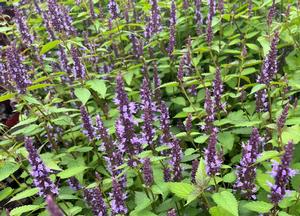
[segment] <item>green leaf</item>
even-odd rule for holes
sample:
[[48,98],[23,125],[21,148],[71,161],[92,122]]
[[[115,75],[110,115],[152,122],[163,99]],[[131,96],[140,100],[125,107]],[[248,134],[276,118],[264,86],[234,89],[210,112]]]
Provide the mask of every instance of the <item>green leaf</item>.
[[232,193],[228,191],[224,191],[222,192],[213,194],[212,197],[214,201],[219,207],[223,208],[230,213],[235,216],[238,216],[238,203],[236,199]]
[[45,53],[54,48],[59,44],[62,42],[59,40],[55,40],[53,41],[46,43],[48,44],[43,45],[42,50],[41,48],[40,55],[46,54]]
[[200,144],[206,142],[206,140],[207,140],[209,136],[208,135],[204,135],[202,136],[196,137],[194,140],[195,143],[199,143]]
[[74,92],[77,98],[81,101],[84,106],[89,99],[91,94],[89,90],[85,88],[76,88]]
[[20,165],[12,162],[5,162],[4,164],[0,165],[0,182],[7,178],[12,174],[19,169]]
[[30,197],[38,193],[38,188],[32,188],[28,189],[17,194],[12,198],[11,198],[9,202],[15,201],[18,200],[25,198]]
[[254,86],[253,87],[251,90],[250,94],[254,94],[256,92],[265,88],[266,88],[266,85],[264,84],[257,84]]
[[106,96],[107,88],[104,80],[94,79],[96,80],[91,80],[86,83],[90,86],[91,90],[92,89],[101,95],[102,98],[105,98]]
[[57,176],[63,179],[68,178],[72,176],[74,176],[78,174],[83,172],[84,170],[88,168],[88,167],[83,166],[79,166],[77,167],[72,167],[65,170],[57,174]]
[[219,206],[214,206],[210,208],[209,211],[210,215],[213,216],[232,216],[232,214],[227,211],[223,208]]
[[16,95],[13,93],[7,93],[0,96],[0,102],[2,102],[10,99],[14,97]]
[[271,151],[266,151],[262,152],[256,161],[256,163],[260,163],[267,160],[277,157],[281,154],[280,153],[274,150],[269,150]]
[[267,213],[272,209],[273,205],[269,203],[262,201],[253,201],[248,203],[244,205],[243,206],[243,207],[251,211],[257,212],[260,213]]
[[189,195],[195,190],[195,186],[191,184],[187,183],[179,182],[172,182],[167,184],[171,192],[174,193],[177,197],[182,198],[188,200]]
[[300,126],[298,125],[293,125],[295,126],[287,127],[282,133],[282,139],[283,143],[288,143],[288,141],[293,141],[294,144],[298,144],[300,141],[300,135],[299,137],[300,130]]
[[174,81],[175,82],[169,82],[161,85],[159,88],[172,87],[176,87],[180,84],[179,83]]
[[223,181],[227,183],[233,183],[236,179],[236,175],[234,171],[233,171],[229,173],[228,173],[223,177]]
[[13,191],[14,190],[10,187],[5,187],[4,189],[0,191],[0,202],[8,197]]
[[24,206],[14,208],[10,213],[10,216],[19,216],[23,214],[23,213],[30,212],[37,210],[43,207],[42,205],[22,205]]
[[222,145],[222,146],[230,151],[233,147],[234,141],[235,138],[233,134],[229,132],[222,132],[224,133],[219,133],[218,136],[218,140]]

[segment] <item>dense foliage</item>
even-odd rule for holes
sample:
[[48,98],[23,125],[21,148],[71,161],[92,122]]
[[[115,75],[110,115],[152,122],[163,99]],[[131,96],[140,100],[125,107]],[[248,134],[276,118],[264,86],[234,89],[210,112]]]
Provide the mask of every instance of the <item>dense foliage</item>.
[[224,216],[273,215],[285,216],[300,215],[300,156],[300,111],[298,107],[298,98],[300,90],[300,3],[295,0],[127,0],[13,0],[1,1],[0,36],[1,49],[0,76],[1,91],[0,184],[0,215],[24,215],[77,215],[186,216],[201,215]]

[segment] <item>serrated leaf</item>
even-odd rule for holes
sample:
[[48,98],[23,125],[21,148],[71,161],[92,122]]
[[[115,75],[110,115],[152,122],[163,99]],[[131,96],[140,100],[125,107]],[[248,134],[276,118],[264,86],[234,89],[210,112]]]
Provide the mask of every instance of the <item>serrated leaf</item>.
[[38,188],[31,188],[29,189],[28,189],[17,194],[13,197],[11,198],[9,202],[15,201],[29,197],[30,197],[38,193]]
[[230,213],[235,216],[238,216],[238,203],[236,199],[232,193],[228,191],[224,191],[222,192],[213,194],[212,197],[215,203],[222,208],[223,208]]
[[79,167],[72,167],[65,170],[57,174],[57,176],[63,179],[68,178],[72,176],[74,176],[82,172],[89,167],[81,166],[77,166]]
[[274,150],[269,150],[271,151],[265,151],[260,154],[256,161],[256,163],[260,163],[267,160],[277,157],[281,154],[280,153]]
[[273,205],[269,203],[262,201],[253,201],[248,203],[244,205],[243,206],[243,207],[251,211],[257,212],[260,213],[268,213],[273,207]]
[[102,98],[105,98],[106,96],[107,88],[104,80],[94,79],[96,80],[91,80],[86,83],[90,86],[91,90],[92,89],[101,95]]
[[254,86],[253,87],[251,90],[250,94],[254,94],[256,92],[265,88],[266,88],[266,85],[264,84],[257,84]]
[[42,50],[41,48],[40,55],[46,54],[45,53],[54,48],[59,44],[62,42],[59,40],[55,40],[53,41],[46,43],[48,44],[43,45]]
[[202,143],[206,142],[206,140],[207,140],[209,136],[207,135],[202,135],[204,136],[199,136],[194,139],[194,142],[197,143],[201,144]]
[[14,190],[10,187],[8,187],[4,188],[4,189],[0,191],[0,202],[8,197],[13,191]]
[[10,216],[19,216],[23,214],[23,213],[30,212],[37,210],[43,207],[41,206],[43,205],[22,205],[24,206],[14,208],[14,209],[10,211]]
[[7,178],[12,174],[19,169],[20,165],[15,163],[9,162],[5,162],[4,164],[0,165],[0,182]]
[[78,99],[82,102],[82,103],[84,106],[89,99],[91,94],[89,90],[85,88],[76,88],[74,92],[74,93]]
[[167,184],[171,192],[175,194],[177,197],[182,198],[186,200],[188,200],[189,195],[195,190],[195,186],[191,184],[180,182],[171,182]]

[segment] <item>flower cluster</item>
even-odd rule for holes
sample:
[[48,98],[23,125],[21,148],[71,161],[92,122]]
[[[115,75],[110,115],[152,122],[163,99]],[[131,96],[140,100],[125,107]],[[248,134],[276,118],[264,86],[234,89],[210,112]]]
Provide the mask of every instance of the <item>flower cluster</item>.
[[93,126],[91,118],[88,113],[84,105],[83,104],[80,108],[81,118],[83,123],[82,128],[83,128],[83,132],[89,139],[91,141],[94,139],[95,135],[95,130]]
[[172,55],[172,54],[174,50],[176,41],[176,5],[174,1],[175,0],[172,0],[171,4],[170,17],[170,34],[169,39],[168,54],[171,59]]
[[222,82],[221,73],[220,67],[217,67],[216,71],[215,78],[212,84],[213,88],[213,94],[214,98],[215,106],[216,111],[219,110],[223,109],[221,101],[221,97],[223,92],[223,86]]
[[47,204],[47,208],[51,216],[64,216],[64,215],[59,208],[53,199],[54,198],[50,195],[47,195],[46,200]]
[[109,0],[108,7],[111,17],[111,19],[116,19],[118,17],[119,11],[119,7],[117,3],[116,4],[115,0]]
[[146,38],[151,38],[152,36],[160,31],[161,31],[162,27],[161,24],[160,9],[158,5],[158,0],[150,0],[151,8],[150,16],[144,33]]
[[256,169],[255,163],[258,156],[259,151],[258,151],[261,140],[259,133],[257,128],[254,128],[251,135],[250,140],[245,144],[243,144],[242,158],[239,165],[237,167],[237,180],[235,186],[235,188],[239,189],[245,196],[248,199],[254,199],[256,198],[255,194],[257,189],[255,185]]
[[91,207],[94,215],[101,216],[106,216],[107,214],[107,210],[106,205],[104,201],[100,190],[98,189],[100,188],[93,188],[89,189],[84,189],[84,195],[85,199],[87,202]]
[[20,33],[24,44],[32,45],[31,44],[33,43],[34,39],[33,35],[29,32],[29,29],[24,16],[22,11],[20,10],[16,10],[15,13],[15,19],[18,29],[18,30]]
[[152,170],[150,158],[146,158],[144,159],[143,170],[143,177],[144,183],[147,187],[151,187],[153,183],[153,172]]
[[73,66],[73,74],[75,79],[85,79],[86,74],[85,67],[82,63],[79,56],[79,52],[77,48],[74,46],[72,46],[71,49],[71,55],[74,63]]
[[126,205],[125,202],[126,198],[127,198],[126,194],[123,193],[122,188],[120,184],[117,180],[118,179],[113,178],[112,181],[112,186],[111,201],[111,205],[112,215],[125,214],[127,214],[128,210]]
[[39,189],[39,195],[44,197],[48,195],[58,195],[58,189],[56,185],[50,180],[49,175],[50,170],[48,169],[42,161],[35,147],[34,146],[31,138],[25,138],[25,147],[29,154],[28,157],[29,162],[32,167],[32,171],[31,174],[33,178],[34,185]]

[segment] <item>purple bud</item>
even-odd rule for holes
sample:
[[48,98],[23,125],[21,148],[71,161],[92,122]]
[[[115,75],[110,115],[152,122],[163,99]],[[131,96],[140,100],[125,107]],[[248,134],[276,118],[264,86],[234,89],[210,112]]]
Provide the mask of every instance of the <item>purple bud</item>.
[[143,175],[144,183],[147,187],[151,187],[153,183],[153,173],[151,165],[151,162],[149,158],[147,158],[144,160],[143,169]]
[[207,25],[206,40],[207,43],[210,47],[211,45],[211,43],[213,39],[213,32],[212,25],[212,21],[209,20]]
[[100,190],[98,189],[100,188],[93,188],[91,189],[85,189],[84,191],[84,195],[85,199],[89,205],[92,209],[94,215],[99,216],[105,216],[107,215],[107,211],[106,206],[104,201]]
[[71,177],[67,180],[67,182],[69,186],[72,190],[77,191],[82,189],[82,187],[79,182],[76,178],[76,177],[73,176]]
[[90,15],[92,19],[96,19],[96,15],[94,9],[94,4],[93,0],[89,0],[89,3]]
[[248,0],[248,16],[251,17],[253,12],[253,4],[252,0]]
[[203,20],[201,12],[201,0],[194,0],[195,8],[195,16],[194,18],[196,22],[196,31],[199,36],[201,33],[201,26],[203,22]]
[[195,184],[196,182],[196,174],[198,169],[199,163],[199,162],[196,158],[194,161],[193,159],[192,165],[191,178],[191,182]]
[[163,170],[164,181],[166,182],[170,182],[171,178],[171,172],[169,168],[167,167],[166,166]]
[[80,107],[81,117],[83,123],[82,128],[83,126],[83,134],[85,134],[89,139],[89,141],[92,141],[94,139],[95,135],[95,130],[93,126],[92,121],[84,105],[83,105]]
[[115,19],[117,18],[119,13],[120,13],[118,4],[114,1],[116,0],[109,0],[109,2],[108,6],[109,12],[111,16],[111,19]]
[[182,150],[179,143],[179,140],[174,137],[171,146],[171,154],[170,165],[172,165],[173,177],[173,181],[177,182],[181,180],[182,180],[182,169],[180,164],[182,157]]
[[222,157],[221,153],[218,153],[216,148],[217,142],[217,128],[213,128],[210,135],[208,143],[208,147],[204,150],[204,154],[206,167],[206,172],[208,176],[214,176],[220,172],[220,170],[222,163]]
[[207,132],[208,132],[212,131],[213,127],[213,123],[215,119],[215,106],[214,101],[211,96],[211,93],[209,89],[206,89],[206,93],[204,105],[204,108],[206,112],[206,116],[204,120],[205,122],[205,126],[204,124],[203,129]]
[[155,34],[161,31],[162,27],[161,24],[160,9],[158,5],[158,0],[150,0],[151,7],[150,16],[148,20],[148,22],[146,26],[145,33],[144,32],[145,37],[149,39],[150,38]]
[[53,199],[51,195],[47,195],[46,200],[47,204],[47,208],[51,216],[64,216],[64,215],[59,208]]
[[175,209],[170,209],[168,212],[167,216],[177,216],[176,211]]
[[272,203],[276,205],[283,199],[286,194],[286,187],[289,182],[290,178],[294,176],[297,173],[289,167],[292,160],[293,152],[294,148],[293,144],[290,140],[286,146],[285,145],[285,150],[284,154],[281,158],[281,164],[278,164],[278,162],[274,161],[271,175],[275,178],[275,182],[271,187],[271,192],[270,199]]
[[190,133],[192,129],[192,115],[193,114],[189,113],[187,119],[186,118],[185,128],[188,133]]
[[54,195],[52,196],[58,195],[58,189],[56,185],[50,180],[49,175],[50,170],[47,168],[41,159],[35,147],[33,146],[32,139],[26,137],[25,140],[25,147],[29,154],[28,157],[29,162],[32,167],[31,175],[33,178],[33,182],[35,186],[39,189],[39,195],[44,197],[48,195]]
[[220,110],[219,111],[223,108],[221,102],[221,98],[223,91],[223,85],[221,76],[221,72],[220,67],[217,67],[216,71],[215,78],[212,84],[213,88],[213,93],[215,105],[216,110]]
[[112,182],[111,205],[112,213],[110,213],[114,216],[120,214],[127,214],[128,210],[126,206],[125,199],[126,201],[126,195],[123,193],[122,188],[119,182],[114,178],[113,177]]
[[85,68],[81,61],[80,62],[79,52],[77,48],[73,46],[71,48],[71,55],[74,63],[73,66],[73,74],[75,79],[85,79],[86,73]]
[[288,104],[284,107],[283,111],[277,120],[277,127],[280,132],[283,128],[285,124],[288,114],[289,108],[289,104]]
[[267,19],[267,23],[269,27],[270,26],[272,25],[273,18],[275,17],[276,13],[276,7],[275,0],[272,1],[272,6],[270,7]]
[[30,34],[29,29],[24,16],[21,10],[15,10],[15,19],[18,29],[18,30],[20,33],[24,44],[27,45],[31,45],[33,42],[34,38],[32,34]]
[[154,92],[154,97],[157,104],[160,105],[161,103],[161,92],[160,88],[161,82],[160,78],[158,74],[158,70],[156,60],[153,64],[153,76]]
[[221,14],[225,13],[224,12],[224,0],[219,0],[218,3],[218,9]]
[[171,146],[171,143],[172,135],[170,131],[170,124],[169,113],[168,108],[165,102],[163,102],[161,103],[160,112],[161,112],[160,117],[160,126],[162,133],[160,139],[161,144],[164,145]]
[[133,51],[134,56],[138,59],[142,56],[143,56],[143,47],[144,45],[142,40],[137,38],[134,34],[131,34],[130,37],[132,43]]
[[172,54],[174,50],[176,42],[176,6],[174,0],[172,0],[171,4],[170,17],[170,32],[169,39],[168,54],[171,59],[172,55]]

